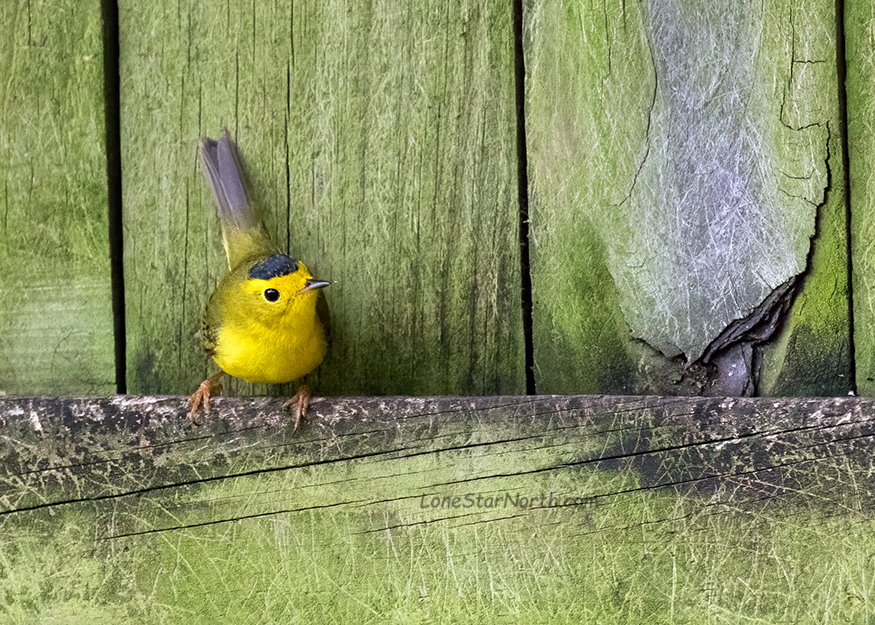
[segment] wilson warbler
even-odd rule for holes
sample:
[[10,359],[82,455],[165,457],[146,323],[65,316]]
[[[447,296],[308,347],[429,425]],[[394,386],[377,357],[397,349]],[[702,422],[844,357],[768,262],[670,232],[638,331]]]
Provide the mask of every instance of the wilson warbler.
[[[243,174],[234,144],[226,128],[220,140],[205,138],[200,142],[204,172],[217,204],[229,270],[210,298],[203,316],[201,335],[205,349],[222,370],[205,381],[188,400],[191,406],[189,417],[197,425],[196,413],[201,403],[208,412],[210,395],[221,391],[220,379],[226,373],[250,382],[265,383],[284,383],[300,379],[315,369],[326,355],[330,330],[330,320],[323,290],[329,283],[314,278],[302,262],[280,252],[269,239],[245,188]],[[309,405],[311,393],[304,382],[286,406],[294,405],[296,430]]]

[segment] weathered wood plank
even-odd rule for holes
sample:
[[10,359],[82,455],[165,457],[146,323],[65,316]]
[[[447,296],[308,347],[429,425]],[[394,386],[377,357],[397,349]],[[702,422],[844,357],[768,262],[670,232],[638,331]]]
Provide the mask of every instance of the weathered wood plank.
[[875,296],[875,191],[875,170],[872,166],[872,156],[875,152],[875,44],[872,34],[875,29],[875,8],[871,3],[858,0],[847,0],[844,4],[847,77],[845,83],[847,94],[848,139],[851,210],[851,235],[853,279],[855,363],[858,393],[870,396],[875,394]]
[[[122,102],[129,388],[136,392],[190,392],[210,369],[193,334],[206,299],[224,269],[214,209],[196,162],[196,138],[228,126],[237,141],[270,232],[322,278],[333,282],[327,293],[333,316],[334,344],[314,386],[321,393],[495,394],[525,391],[522,319],[520,311],[513,47],[510,3],[486,4],[455,0],[449,4],[240,2],[120,3]],[[255,388],[255,392],[286,392],[290,389]],[[254,390],[241,383],[238,393]]]
[[538,622],[597,620],[604,622],[863,622],[875,611],[871,582],[875,401],[852,399],[691,399],[644,397],[543,397],[328,399],[314,403],[310,423],[294,433],[275,399],[218,399],[207,425],[197,429],[185,419],[182,397],[121,397],[109,399],[0,399],[0,614],[14,622],[54,617],[70,624],[124,616],[124,622],[418,622],[471,621],[488,615]]
[[[771,312],[792,301],[792,281],[807,268],[809,275],[778,346],[766,354],[758,391],[767,394],[845,394],[850,383],[844,191],[836,71],[835,4],[828,1],[702,2],[618,3],[575,2],[526,4],[527,127],[531,190],[531,266],[535,297],[534,333],[539,392],[748,393],[750,388],[733,388],[733,381],[756,369],[757,357],[732,355],[727,366],[715,359],[719,375],[685,366],[728,345],[729,329],[762,312],[765,328],[776,325],[760,305],[776,292]],[[751,345],[769,331],[744,340]],[[817,244],[810,252],[809,239],[817,233]]]
[[770,396],[810,396],[841,395],[856,387],[856,380],[852,380],[852,354],[851,317],[849,273],[848,195],[842,142],[846,131],[841,116],[838,86],[842,75],[837,64],[837,50],[845,45],[838,39],[837,4],[830,2],[794,2],[784,4],[774,10],[773,15],[785,17],[782,29],[792,47],[792,82],[788,83],[786,103],[800,111],[791,121],[793,127],[809,125],[826,131],[828,139],[821,156],[828,175],[828,183],[822,203],[817,208],[817,226],[809,254],[806,272],[796,290],[796,296],[785,327],[775,337],[775,342],[763,349],[759,393]]
[[107,179],[104,116],[104,75],[100,1],[50,0],[38,3],[10,0],[0,6],[0,230],[0,393],[116,393],[109,254]]

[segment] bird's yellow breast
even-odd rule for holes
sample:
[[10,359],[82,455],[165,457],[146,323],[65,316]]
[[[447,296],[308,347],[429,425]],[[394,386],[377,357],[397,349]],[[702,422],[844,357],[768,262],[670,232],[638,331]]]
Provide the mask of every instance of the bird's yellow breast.
[[310,315],[295,319],[284,319],[270,327],[253,321],[229,324],[220,329],[213,357],[216,362],[226,373],[250,382],[265,383],[284,383],[299,379],[316,368],[324,359],[327,349],[327,343],[322,326],[317,322],[315,311]]

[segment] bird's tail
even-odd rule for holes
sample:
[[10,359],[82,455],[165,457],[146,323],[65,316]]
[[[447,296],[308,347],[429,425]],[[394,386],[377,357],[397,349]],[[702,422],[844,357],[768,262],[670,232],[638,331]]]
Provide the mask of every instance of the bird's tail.
[[224,244],[230,269],[236,267],[240,262],[259,256],[268,256],[278,253],[267,234],[261,221],[258,217],[245,186],[243,172],[234,143],[226,128],[222,137],[217,141],[206,137],[202,139],[202,156],[205,176],[215,199],[222,228]]

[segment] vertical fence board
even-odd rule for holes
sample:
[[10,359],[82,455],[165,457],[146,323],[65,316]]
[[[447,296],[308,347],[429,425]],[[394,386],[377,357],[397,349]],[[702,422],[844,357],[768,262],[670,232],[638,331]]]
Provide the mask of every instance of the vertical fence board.
[[854,334],[856,378],[858,394],[870,396],[875,395],[875,290],[875,170],[872,165],[875,148],[875,58],[875,7],[869,2],[858,0],[846,0],[845,5],[845,33],[846,37],[848,141],[851,209],[851,249],[853,273]]
[[[763,363],[759,392],[794,394],[845,394],[850,383],[844,195],[837,79],[834,4],[775,1],[768,2],[552,3],[529,5],[526,14],[527,123],[530,176],[535,358],[538,392],[737,394],[754,392],[750,386],[734,388],[732,365],[754,371]],[[774,310],[793,301],[793,279],[807,271],[804,287],[777,346],[766,350],[762,360],[744,351],[761,339],[762,331],[739,336],[745,346],[721,355],[717,346],[738,345],[729,333],[747,319],[772,317],[761,305],[776,293]],[[716,382],[708,357],[720,357]],[[708,368],[688,368],[703,356]]]
[[[121,2],[123,163],[124,175],[129,388],[135,392],[188,392],[210,369],[193,336],[204,302],[224,270],[216,218],[196,160],[197,137],[216,134],[226,125],[236,138],[267,226],[280,245],[333,285],[328,290],[335,341],[314,385],[318,393],[441,393],[482,394],[523,392],[525,387],[517,230],[515,118],[511,3],[484,5],[459,1],[430,5],[385,3],[348,7],[344,2],[251,4],[183,3],[178,7]],[[237,392],[269,391],[240,384]]]
[[817,208],[817,225],[809,253],[807,271],[797,285],[797,295],[783,330],[777,334],[774,341],[763,349],[759,394],[765,396],[838,396],[846,394],[853,388],[853,378],[850,294],[848,263],[848,228],[846,176],[842,144],[846,130],[841,117],[837,50],[842,44],[838,40],[836,4],[831,2],[785,3],[773,15],[786,18],[783,29],[792,48],[792,69],[784,101],[785,107],[800,111],[791,118],[796,126],[811,125],[825,130],[828,136],[824,161],[828,175],[828,184],[822,202]]
[[115,375],[108,232],[107,183],[104,116],[104,77],[100,1],[51,0],[38,3],[10,0],[0,6],[0,230],[0,391],[10,393],[114,393]]

